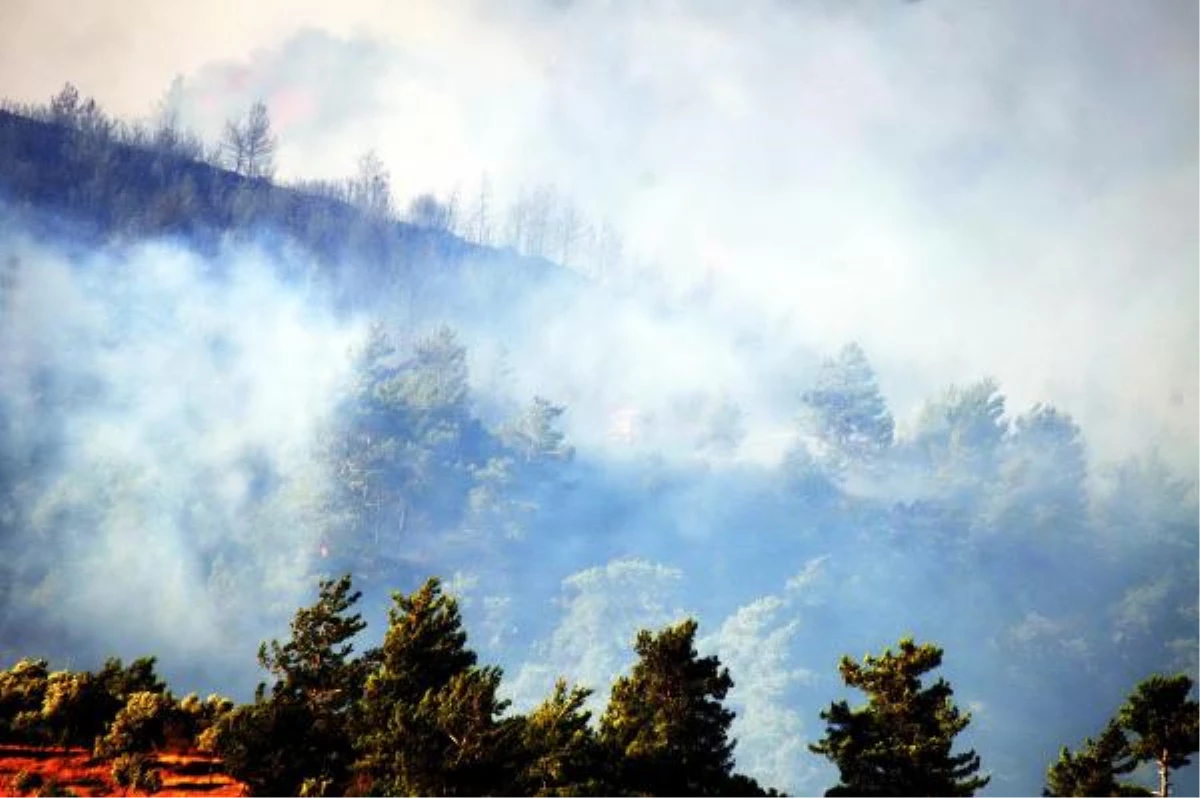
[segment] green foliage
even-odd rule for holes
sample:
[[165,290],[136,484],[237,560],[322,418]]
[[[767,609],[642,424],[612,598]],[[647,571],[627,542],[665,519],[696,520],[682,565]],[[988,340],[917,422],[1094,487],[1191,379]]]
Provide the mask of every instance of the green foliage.
[[1155,675],[1139,683],[1118,712],[1118,723],[1134,736],[1130,743],[1130,750],[1137,761],[1155,761],[1159,770],[1159,795],[1164,796],[1170,795],[1170,771],[1189,765],[1191,756],[1198,751],[1198,703],[1188,698],[1193,686],[1192,680],[1185,673],[1172,676]]
[[95,743],[95,755],[99,758],[110,758],[129,753],[143,752],[162,747],[166,740],[168,726],[178,710],[173,700],[168,694],[146,691],[141,691],[130,694],[124,707],[120,709],[110,725],[106,734]]
[[179,700],[177,718],[180,726],[179,733],[188,743],[196,746],[202,750],[211,751],[215,738],[214,728],[221,718],[235,708],[233,702],[226,698],[212,694],[202,701],[194,692]]
[[41,711],[49,681],[48,664],[45,659],[22,659],[11,668],[0,673],[0,739],[9,742],[29,742],[41,719]]
[[579,687],[569,688],[564,680],[559,679],[550,697],[526,717],[519,720],[520,726],[522,760],[515,787],[516,794],[548,796],[599,795],[612,792],[604,782],[605,760],[599,742],[589,723],[591,713],[582,708],[592,690]]
[[943,650],[930,644],[918,645],[906,637],[895,654],[888,648],[881,657],[865,656],[862,665],[845,656],[838,667],[846,685],[864,690],[868,697],[868,704],[853,709],[844,701],[835,702],[820,715],[827,724],[826,736],[809,749],[830,759],[840,769],[840,783],[825,794],[830,795],[928,795],[969,796],[987,784],[991,777],[979,777],[980,759],[974,751],[952,755],[953,738],[969,724],[970,714],[961,714],[952,700],[953,691],[944,678],[925,688],[919,677],[941,665]]
[[363,676],[363,663],[350,657],[354,649],[352,640],[367,626],[359,613],[349,613],[361,597],[361,592],[351,592],[352,580],[348,574],[336,580],[324,580],[320,583],[318,601],[311,607],[298,610],[291,624],[291,638],[284,644],[274,641],[261,645],[258,662],[276,678],[272,691],[275,698],[303,703],[324,714],[339,714],[348,707],[359,689]]
[[1116,723],[1110,723],[1097,739],[1087,738],[1078,752],[1073,753],[1065,746],[1061,749],[1059,759],[1048,770],[1044,796],[1117,796],[1150,795],[1149,791],[1136,785],[1119,781],[1118,777],[1134,770],[1138,763],[1131,750],[1126,736]]
[[635,648],[639,658],[630,675],[617,679],[600,726],[601,741],[614,760],[618,790],[634,794],[671,795],[721,795],[729,792],[733,773],[733,742],[727,734],[735,714],[721,704],[734,682],[715,656],[699,658],[693,644],[698,624],[690,619],[655,634],[642,630],[637,637]]
[[253,795],[295,795],[306,779],[311,778],[322,753],[313,747],[311,738],[307,733],[310,716],[301,705],[267,701],[260,698],[251,704],[238,707],[222,717],[212,729],[210,747],[221,759],[227,772],[233,777],[245,783]]
[[395,592],[388,627],[375,671],[368,677],[355,719],[358,779],[371,791],[392,794],[470,794],[488,790],[499,780],[512,734],[508,725],[496,721],[505,704],[496,697],[501,672],[494,668],[477,668],[475,653],[468,649],[456,600],[443,594],[439,580],[431,579],[410,596]]
[[254,703],[219,715],[213,731],[204,735],[201,743],[221,755],[231,775],[249,784],[255,793],[298,794],[305,783],[326,783],[344,791],[353,758],[347,727],[348,711],[360,692],[367,658],[351,659],[354,638],[366,626],[359,615],[350,613],[362,594],[351,591],[351,579],[348,575],[336,580],[321,581],[318,600],[312,607],[299,609],[291,625],[290,641],[265,643],[259,650],[259,663],[276,677],[268,699],[262,684]]
[[332,516],[342,522],[338,550],[355,558],[368,573],[383,571],[400,546],[401,536],[412,531],[452,528],[462,521],[472,480],[471,471],[481,460],[482,427],[471,416],[468,400],[468,376],[465,349],[445,326],[415,344],[404,358],[381,327],[375,327],[356,361],[356,381],[343,406],[343,423],[331,439],[328,454],[337,477],[337,490],[329,505]]
[[1192,680],[1185,673],[1173,676],[1154,675],[1138,684],[1100,737],[1094,741],[1089,737],[1078,753],[1073,754],[1065,747],[1061,750],[1059,760],[1049,768],[1045,795],[1154,795],[1141,785],[1117,781],[1117,776],[1129,773],[1144,762],[1156,762],[1159,774],[1159,796],[1170,795],[1170,771],[1187,766],[1198,749],[1198,704],[1188,698],[1193,686]]
[[123,753],[113,761],[110,772],[113,783],[124,791],[137,790],[152,795],[162,789],[161,770],[152,766],[154,760],[142,753]]
[[538,493],[550,471],[568,464],[574,453],[558,426],[565,409],[538,396],[519,416],[493,429],[485,426],[473,411],[466,351],[452,330],[443,326],[401,349],[383,327],[376,324],[354,359],[354,380],[339,406],[339,422],[330,435],[324,452],[337,479],[325,506],[334,531],[331,548],[364,573],[382,576],[388,572],[408,538],[455,529],[473,538],[514,539],[522,537],[526,516],[537,507]]
[[428,692],[440,690],[455,675],[475,665],[477,655],[466,647],[466,637],[456,599],[443,593],[440,580],[431,578],[409,597],[399,592],[393,593],[393,605],[389,610],[389,624],[380,653],[378,666],[366,683],[365,698],[369,700],[377,697],[416,705]]
[[499,717],[508,704],[497,697],[502,673],[497,667],[471,667],[455,674],[443,688],[426,692],[410,717],[404,719],[403,724],[419,742],[415,746],[410,740],[407,755],[392,760],[399,766],[394,773],[393,788],[405,794],[432,795],[474,795],[497,791],[508,792],[505,787],[511,780],[509,773],[516,750],[515,724],[499,722]]
[[96,676],[97,680],[106,692],[119,701],[118,707],[126,702],[133,693],[142,692],[165,693],[166,685],[155,672],[156,657],[142,657],[131,662],[129,666],[124,666],[120,658],[109,658]]
[[426,427],[436,419],[453,420],[465,416],[468,391],[468,373],[465,350],[449,327],[442,326],[429,336],[416,343],[412,359],[385,390],[385,397],[401,400]]
[[162,694],[165,684],[154,674],[154,658],[141,658],[125,668],[119,659],[109,659],[98,673],[65,671],[49,673],[46,660],[22,660],[0,676],[0,740],[38,744],[50,742],[65,746],[90,744],[107,729],[132,694],[139,692]]
[[[346,640],[362,628],[358,619],[344,616],[358,594],[349,595],[349,581],[323,585],[326,617],[313,609],[297,613],[291,644],[264,646],[261,661],[279,678],[269,699],[262,688],[256,701],[222,716],[210,735],[230,774],[246,782],[253,793],[340,794],[347,791],[375,794],[511,794],[570,795],[612,792],[711,794],[762,794],[755,781],[732,773],[732,746],[726,734],[733,715],[719,704],[733,682],[714,658],[698,658],[692,646],[695,622],[638,638],[642,662],[614,693],[604,744],[589,725],[590,714],[582,708],[590,692],[560,682],[552,696],[528,716],[501,718],[508,703],[498,698],[501,670],[479,666],[467,642],[456,600],[444,594],[439,581],[432,578],[411,595],[395,593],[382,648],[351,664]],[[346,720],[344,700],[314,668],[319,663],[346,669],[348,693],[358,695]],[[314,734],[320,710],[346,722],[323,738]],[[317,763],[348,740],[354,749],[334,765]],[[354,756],[354,780],[347,780],[345,765]],[[192,712],[194,698],[181,704]],[[312,648],[315,641],[338,641]],[[365,682],[355,682],[369,669]]]
[[41,710],[41,719],[47,732],[54,741],[66,747],[72,745],[88,745],[99,735],[113,718],[117,701],[105,688],[104,684],[91,673],[61,671],[50,674]]

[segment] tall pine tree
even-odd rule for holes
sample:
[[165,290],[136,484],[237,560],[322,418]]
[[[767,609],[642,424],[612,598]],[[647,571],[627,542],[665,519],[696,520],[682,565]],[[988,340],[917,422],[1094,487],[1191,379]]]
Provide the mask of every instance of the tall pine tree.
[[476,655],[468,648],[456,600],[443,594],[439,580],[431,579],[412,595],[394,594],[394,605],[389,612],[390,621],[375,671],[368,677],[355,717],[358,782],[355,787],[373,794],[467,795],[503,792],[510,780],[507,769],[512,760],[511,741],[516,736],[514,724],[498,720],[507,703],[496,697],[501,675],[499,669],[476,667]]
[[237,708],[219,721],[214,746],[232,775],[248,784],[255,794],[303,794],[341,792],[347,787],[353,756],[347,724],[350,707],[361,690],[364,668],[374,655],[352,660],[352,639],[366,626],[359,614],[349,614],[361,593],[351,591],[351,579],[348,575],[336,580],[321,581],[318,600],[313,606],[298,610],[291,625],[291,639],[284,644],[274,641],[259,648],[259,663],[276,678],[268,697],[265,683],[259,686],[254,703]]
[[690,619],[655,634],[644,630],[638,633],[635,646],[639,658],[630,675],[617,679],[600,726],[601,740],[614,762],[617,789],[632,794],[669,795],[718,795],[750,793],[762,794],[755,782],[733,774],[733,742],[728,733],[735,714],[721,704],[734,682],[715,656],[699,657],[693,645],[698,623]]
[[583,708],[591,690],[579,687],[569,688],[561,678],[556,684],[553,694],[527,716],[519,719],[521,734],[521,763],[517,776],[515,794],[547,796],[602,795],[612,793],[612,787],[606,783],[605,760],[596,735],[589,723],[592,714]]
[[921,683],[921,676],[941,665],[943,652],[938,647],[904,638],[895,654],[888,648],[881,657],[866,656],[861,664],[843,656],[839,668],[845,685],[863,690],[868,695],[868,704],[853,709],[844,701],[834,702],[820,717],[827,722],[826,736],[809,749],[830,759],[840,769],[841,781],[825,795],[896,796],[969,796],[989,782],[990,777],[979,777],[980,759],[974,751],[952,754],[953,738],[969,725],[970,714],[962,714],[954,704],[950,685],[942,678],[928,688]]
[[1131,741],[1131,750],[1138,761],[1155,761],[1159,772],[1159,795],[1164,797],[1170,795],[1170,771],[1188,765],[1191,755],[1198,751],[1198,703],[1188,698],[1193,686],[1192,680],[1185,673],[1170,677],[1155,675],[1138,684],[1118,713],[1118,721],[1122,727],[1137,736]]
[[1088,737],[1079,751],[1073,753],[1065,746],[1061,749],[1059,758],[1048,770],[1044,796],[1150,796],[1150,791],[1135,784],[1119,781],[1117,777],[1132,772],[1138,764],[1131,751],[1128,740],[1118,724],[1111,722],[1096,740]]

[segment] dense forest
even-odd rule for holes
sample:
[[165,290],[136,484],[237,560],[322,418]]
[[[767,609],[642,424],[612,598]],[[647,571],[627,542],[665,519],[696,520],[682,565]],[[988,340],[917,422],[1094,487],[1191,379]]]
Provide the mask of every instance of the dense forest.
[[[121,123],[69,85],[44,105],[0,110],[0,653],[16,664],[1,676],[0,725],[7,742],[88,746],[136,790],[154,788],[153,751],[176,740],[214,752],[256,794],[762,794],[771,792],[850,794],[1137,794],[1195,789],[1198,518],[1196,484],[1151,452],[1100,466],[1068,411],[1044,404],[1014,411],[994,379],[947,387],[908,425],[895,418],[862,345],[812,352],[777,339],[769,323],[702,289],[679,296],[626,273],[616,232],[587,224],[566,200],[536,190],[502,213],[476,200],[418,194],[399,212],[385,167],[369,152],[356,175],[339,182],[273,182],[270,109],[257,103],[210,145],[182,128],[167,97],[149,124]],[[318,582],[319,600],[293,617],[290,637],[258,651],[271,680],[254,690],[253,644],[280,636],[288,615]],[[238,698],[177,699],[155,671],[156,662],[174,685]],[[95,669],[49,671],[49,662],[96,664]],[[151,650],[158,660],[107,660]]]

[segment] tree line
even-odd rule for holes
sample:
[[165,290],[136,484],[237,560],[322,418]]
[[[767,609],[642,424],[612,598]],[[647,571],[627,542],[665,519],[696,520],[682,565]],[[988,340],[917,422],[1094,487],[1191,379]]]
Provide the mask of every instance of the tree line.
[[[396,201],[391,172],[373,148],[360,155],[355,173],[341,179],[295,180],[285,184],[293,190],[350,205],[371,220],[383,222],[401,221],[421,228],[454,235],[476,246],[509,248],[525,256],[551,259],[558,264],[598,275],[612,275],[623,267],[627,258],[622,238],[611,224],[590,222],[576,203],[550,183],[521,189],[506,207],[496,207],[491,178],[483,173],[475,190],[464,193],[457,188],[442,196],[418,189],[403,208]],[[274,182],[279,140],[272,127],[269,108],[263,100],[255,101],[241,116],[225,120],[219,140],[208,144],[182,121],[184,92],[182,79],[177,77],[146,120],[126,121],[110,117],[94,98],[84,96],[70,81],[44,104],[3,101],[0,109],[71,130],[79,136],[80,156],[92,161],[109,159],[104,149],[119,144],[176,160],[204,163],[253,181]]]
[[[500,697],[502,669],[481,663],[469,644],[457,602],[434,577],[410,594],[395,591],[382,644],[356,655],[354,643],[367,626],[355,608],[361,596],[348,576],[321,581],[316,602],[295,612],[288,640],[262,643],[257,658],[271,679],[258,685],[253,701],[239,706],[217,696],[176,699],[154,672],[154,658],[140,658],[128,666],[113,658],[98,672],[49,671],[45,660],[22,660],[0,675],[0,741],[92,748],[94,758],[111,762],[114,784],[153,793],[161,786],[152,755],[170,746],[196,747],[219,755],[226,771],[257,795],[779,795],[735,768],[734,712],[723,705],[734,679],[717,657],[697,654],[695,619],[637,633],[634,665],[616,680],[599,722],[585,706],[592,689],[559,680],[546,700],[525,714],[508,713],[509,702]],[[866,694],[865,704],[836,701],[820,713],[826,733],[808,748],[837,766],[840,780],[825,795],[971,795],[989,783],[978,752],[955,749],[955,740],[972,718],[957,707],[947,680],[926,678],[942,664],[943,649],[907,638],[878,655],[842,659],[839,668],[844,684]],[[1197,707],[1190,677],[1154,675],[1137,685],[1100,736],[1073,752],[1065,747],[1047,772],[1045,795],[1170,795],[1170,771],[1187,765],[1197,749]],[[1159,768],[1157,793],[1124,777],[1147,761]]]
[[[235,703],[215,694],[201,700],[195,693],[177,699],[155,672],[155,657],[142,657],[127,665],[117,658],[109,658],[98,671],[50,671],[45,659],[22,659],[0,675],[0,742],[31,745],[91,748],[93,760],[109,763],[112,782],[118,788],[155,793],[162,787],[161,771],[154,765],[152,752],[170,747],[211,750],[216,720],[229,714]],[[39,785],[20,773],[10,786],[17,794],[37,788],[38,794],[65,795],[70,792],[49,781]]]

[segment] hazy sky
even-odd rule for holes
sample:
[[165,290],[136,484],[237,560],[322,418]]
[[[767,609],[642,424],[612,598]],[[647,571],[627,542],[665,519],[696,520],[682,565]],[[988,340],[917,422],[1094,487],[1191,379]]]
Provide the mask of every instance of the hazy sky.
[[694,2],[204,2],[8,0],[0,38],[0,95],[43,100],[69,79],[120,115],[147,115],[175,74],[184,77],[190,117],[210,135],[257,96],[268,99],[281,138],[280,169],[285,176],[331,177],[350,174],[360,153],[374,146],[392,171],[400,201],[424,190],[471,192],[486,171],[501,202],[524,186],[552,182],[598,219],[611,219],[635,250],[686,282],[713,271],[720,289],[819,349],[858,339],[879,366],[882,384],[902,421],[933,388],[994,374],[1017,411],[1046,399],[1079,417],[1100,457],[1156,442],[1194,470],[1197,429],[1197,14],[1194,2],[1142,2]]

